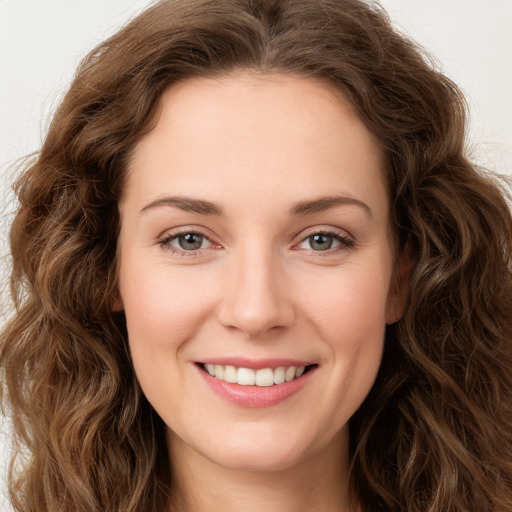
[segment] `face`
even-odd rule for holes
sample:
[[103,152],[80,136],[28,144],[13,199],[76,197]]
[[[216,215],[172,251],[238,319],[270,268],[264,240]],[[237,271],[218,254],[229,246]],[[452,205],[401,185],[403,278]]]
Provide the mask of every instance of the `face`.
[[135,147],[120,208],[122,224],[119,242],[119,296],[116,308],[125,310],[132,359],[139,382],[150,403],[168,426],[171,446],[225,466],[257,470],[286,468],[338,446],[346,446],[348,421],[366,397],[375,379],[382,356],[385,325],[398,319],[398,299],[392,281],[394,264],[389,221],[389,204],[376,142],[344,101],[325,84],[291,76],[238,73],[219,79],[195,79],[173,86],[165,93],[155,128]]

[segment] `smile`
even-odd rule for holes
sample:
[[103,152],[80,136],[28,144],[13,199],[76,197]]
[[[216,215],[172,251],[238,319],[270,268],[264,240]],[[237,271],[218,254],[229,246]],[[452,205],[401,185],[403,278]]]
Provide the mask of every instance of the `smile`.
[[286,400],[299,393],[316,372],[319,364],[307,364],[289,360],[258,362],[240,359],[239,360],[203,362],[194,364],[201,378],[213,392],[222,398],[240,407],[251,408],[261,408],[274,406]]
[[269,387],[289,382],[302,376],[312,365],[306,366],[293,366],[285,367],[253,369],[244,367],[236,367],[231,365],[209,364],[203,364],[202,368],[209,373],[209,375],[225,382],[245,386],[252,386]]

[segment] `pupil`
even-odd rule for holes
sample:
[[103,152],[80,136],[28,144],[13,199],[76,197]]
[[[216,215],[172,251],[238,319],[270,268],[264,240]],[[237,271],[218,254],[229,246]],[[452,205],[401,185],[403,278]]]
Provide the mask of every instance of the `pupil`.
[[202,242],[202,236],[191,233],[179,237],[179,244],[182,249],[188,250],[192,250],[201,248]]
[[312,249],[321,250],[327,250],[331,248],[332,244],[332,237],[327,235],[317,234],[310,237],[310,241]]

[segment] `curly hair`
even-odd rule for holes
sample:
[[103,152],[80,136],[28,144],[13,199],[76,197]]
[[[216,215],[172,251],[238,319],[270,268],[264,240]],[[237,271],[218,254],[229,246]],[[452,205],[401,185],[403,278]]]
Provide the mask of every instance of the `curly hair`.
[[12,418],[16,452],[9,478],[11,500],[16,511],[130,512],[165,509],[173,479],[165,451],[165,426],[140,391],[130,360],[124,315],[111,311],[116,285],[116,245],[119,229],[118,203],[123,190],[124,172],[136,143],[152,128],[162,93],[174,83],[194,77],[225,75],[236,69],[292,74],[328,83],[347,99],[383,149],[392,208],[392,224],[399,247],[407,246],[411,262],[409,299],[403,319],[388,328],[382,365],[371,393],[350,421],[351,472],[364,511],[415,512],[512,511],[512,223],[506,186],[471,163],[465,155],[465,102],[458,88],[433,66],[422,50],[394,30],[380,6],[360,0],[163,0],[148,9],[85,57],[68,92],[54,116],[40,153],[25,165],[15,188],[19,204],[10,235],[13,264],[11,291],[16,310],[0,337],[0,367],[3,373],[2,398]]

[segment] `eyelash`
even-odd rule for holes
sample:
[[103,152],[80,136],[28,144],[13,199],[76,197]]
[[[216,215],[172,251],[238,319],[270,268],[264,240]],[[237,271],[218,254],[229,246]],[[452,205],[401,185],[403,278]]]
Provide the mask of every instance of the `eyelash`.
[[[323,250],[316,251],[312,249],[305,249],[311,251],[317,257],[326,257],[341,252],[352,249],[355,245],[354,239],[348,236],[344,235],[339,231],[326,229],[317,230],[317,229],[306,233],[306,234],[296,246],[302,244],[313,237],[321,235],[331,237],[334,241],[339,243],[339,246],[334,248],[330,248]],[[302,249],[294,249],[298,251]]]
[[163,249],[168,251],[174,254],[180,255],[188,257],[193,257],[197,256],[201,254],[202,250],[201,248],[197,250],[188,250],[180,249],[171,245],[172,241],[184,236],[189,235],[194,235],[200,237],[204,242],[204,240],[208,241],[211,245],[215,245],[208,236],[196,231],[192,230],[186,230],[170,234],[157,242]]
[[[293,250],[302,250],[295,248],[315,236],[323,235],[332,238],[334,241],[339,243],[339,247],[316,251],[312,249],[304,249],[309,250],[317,256],[321,257],[330,255],[347,250],[352,249],[355,245],[354,239],[348,236],[343,235],[338,231],[326,229],[313,230],[305,235],[297,245],[296,243]],[[180,249],[171,245],[172,241],[187,235],[194,235],[200,237],[204,242],[205,240],[211,245],[215,246],[214,242],[206,235],[193,230],[185,230],[180,232],[170,234],[158,241],[158,245],[174,254],[187,257],[192,257],[199,256],[205,248],[200,248],[196,250],[188,250]]]

